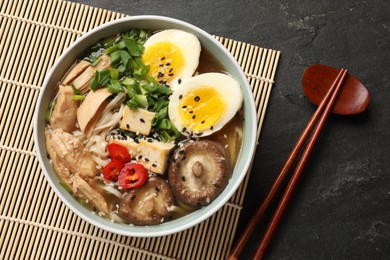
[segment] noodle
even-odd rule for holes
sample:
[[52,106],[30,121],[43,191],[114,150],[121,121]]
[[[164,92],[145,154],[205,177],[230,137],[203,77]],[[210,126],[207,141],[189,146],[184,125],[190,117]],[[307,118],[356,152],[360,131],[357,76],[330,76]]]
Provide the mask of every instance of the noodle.
[[108,153],[106,150],[108,143],[106,139],[106,135],[119,124],[119,122],[122,116],[125,105],[122,104],[125,98],[126,94],[124,93],[118,93],[108,104],[103,112],[101,117],[99,121],[97,122],[95,127],[90,138],[86,140],[86,148],[91,152],[92,158],[98,165],[102,167],[109,162]]

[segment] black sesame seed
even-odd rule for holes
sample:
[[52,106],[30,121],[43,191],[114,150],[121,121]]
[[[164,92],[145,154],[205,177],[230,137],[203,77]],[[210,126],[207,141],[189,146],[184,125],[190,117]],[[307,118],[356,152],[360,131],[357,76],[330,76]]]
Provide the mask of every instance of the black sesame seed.
[[169,63],[164,64],[167,66],[168,66],[172,65]]
[[183,96],[184,95],[179,95],[179,98],[180,100]]
[[[173,70],[173,69],[172,67],[169,71],[170,74]],[[168,64],[167,63],[167,65],[168,65]]]
[[144,159],[147,163],[149,160],[148,158],[144,158]]
[[196,115],[194,115],[193,114],[192,119],[195,119],[196,117]]
[[181,107],[183,108],[184,109],[188,106],[185,105]]
[[183,127],[182,132],[186,132],[187,128],[185,127]]
[[204,120],[200,123],[203,124],[205,123],[205,120]]
[[153,167],[157,167],[157,164],[152,164]]
[[145,120],[142,118],[140,118],[140,121],[143,123],[145,123]]
[[194,99],[195,103],[196,102],[200,101],[200,97],[198,96],[197,95]]
[[210,130],[213,130],[213,126],[212,127],[211,125]]
[[165,58],[166,57],[162,57],[161,60],[164,60]]
[[155,187],[156,192],[159,192],[161,190],[157,187]]
[[158,72],[157,78],[164,77],[164,74],[160,72]]
[[173,76],[174,74],[173,73],[169,73],[168,76]]
[[138,160],[142,159],[142,155],[139,155],[138,158]]
[[220,188],[220,185],[216,183],[212,185],[214,185],[214,187],[219,188]]
[[134,195],[133,193],[130,198],[133,202],[134,201],[136,197],[135,193]]
[[182,80],[180,79],[178,79],[178,84],[181,84]]
[[203,133],[204,132],[200,132],[196,133],[197,136],[201,136]]
[[190,114],[194,113],[192,112],[194,111],[189,111]]
[[130,129],[130,125],[128,124],[126,124],[126,128],[129,129]]
[[185,150],[181,150],[177,153],[182,154],[186,153],[185,152]]
[[185,176],[182,176],[182,181],[185,181],[186,180]]
[[164,67],[164,64],[159,64],[159,67]]

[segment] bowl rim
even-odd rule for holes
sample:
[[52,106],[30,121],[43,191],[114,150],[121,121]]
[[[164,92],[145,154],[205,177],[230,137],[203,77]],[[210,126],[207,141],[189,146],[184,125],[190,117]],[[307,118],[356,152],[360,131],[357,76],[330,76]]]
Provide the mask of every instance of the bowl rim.
[[[138,237],[149,237],[169,235],[188,229],[206,220],[223,207],[230,199],[239,187],[247,173],[254,155],[257,141],[256,137],[257,127],[256,109],[250,85],[241,67],[231,53],[218,41],[211,35],[202,29],[186,22],[173,18],[156,15],[138,15],[136,16],[129,16],[111,21],[98,26],[84,34],[75,41],[71,43],[55,62],[46,75],[43,83],[35,106],[33,126],[33,132],[35,147],[40,166],[45,176],[51,187],[64,204],[73,212],[84,220],[104,230],[122,235]],[[44,94],[48,88],[53,87],[49,83],[54,74],[64,59],[78,47],[83,45],[84,41],[93,36],[97,36],[102,30],[110,29],[110,27],[119,27],[127,24],[144,21],[161,22],[176,25],[184,30],[190,31],[210,42],[216,48],[223,53],[225,57],[232,66],[231,70],[235,72],[241,87],[244,97],[244,112],[245,116],[244,131],[244,138],[241,151],[233,173],[227,187],[224,190],[215,200],[208,205],[198,210],[183,217],[154,226],[134,226],[123,224],[115,223],[94,214],[79,203],[72,203],[71,195],[55,182],[58,178],[46,157],[46,150],[44,134],[40,131],[42,118],[42,102],[45,98]],[[241,171],[237,172],[238,164],[240,164]],[[84,51],[88,47],[83,47]],[[50,170],[54,175],[49,172]]]

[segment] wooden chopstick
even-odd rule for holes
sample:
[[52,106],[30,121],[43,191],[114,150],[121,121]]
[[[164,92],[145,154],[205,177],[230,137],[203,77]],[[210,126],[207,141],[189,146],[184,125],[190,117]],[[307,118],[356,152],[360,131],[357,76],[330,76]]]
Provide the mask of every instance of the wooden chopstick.
[[[254,259],[261,259],[264,254],[267,247],[277,226],[291,196],[297,182],[306,163],[323,126],[330,112],[340,90],[344,80],[347,74],[347,70],[342,69],[336,78],[331,87],[304,129],[294,147],[290,153],[284,165],[275,180],[269,192],[252,217],[249,223],[239,238],[230,255],[227,259],[233,260],[238,258],[254,230],[272,201],[282,182],[305,143],[311,131],[319,119],[319,122],[300,159],[289,183],[276,210],[264,236],[255,253]],[[319,118],[322,113],[321,119]]]

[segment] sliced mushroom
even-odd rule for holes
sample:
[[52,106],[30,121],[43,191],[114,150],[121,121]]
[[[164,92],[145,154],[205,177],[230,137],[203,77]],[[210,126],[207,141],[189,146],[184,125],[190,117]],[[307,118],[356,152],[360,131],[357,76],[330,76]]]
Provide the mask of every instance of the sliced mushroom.
[[78,128],[76,127],[77,117],[77,111],[80,102],[72,99],[74,93],[71,86],[66,86],[60,85],[59,87],[58,96],[52,114],[50,118],[50,124],[53,129],[62,128],[66,132],[70,133]]
[[174,152],[168,171],[168,178],[173,192],[177,198],[185,203],[195,206],[206,205],[212,201],[223,191],[227,184],[231,174],[229,161],[221,144],[211,141],[203,140],[201,141],[188,142]]
[[75,64],[69,71],[64,78],[62,82],[62,84],[71,84],[72,81],[87,69],[90,65],[90,63],[84,60],[81,60],[81,61]]
[[97,121],[101,115],[108,103],[106,100],[113,94],[105,88],[101,88],[95,91],[90,91],[80,106],[77,111],[77,121],[79,125],[81,131],[88,137],[92,134],[94,128]]
[[155,225],[164,221],[169,215],[170,208],[174,205],[174,197],[167,182],[160,177],[154,176],[149,179],[145,185],[139,188],[130,190],[123,195],[119,204],[119,216],[131,223],[137,225]]

